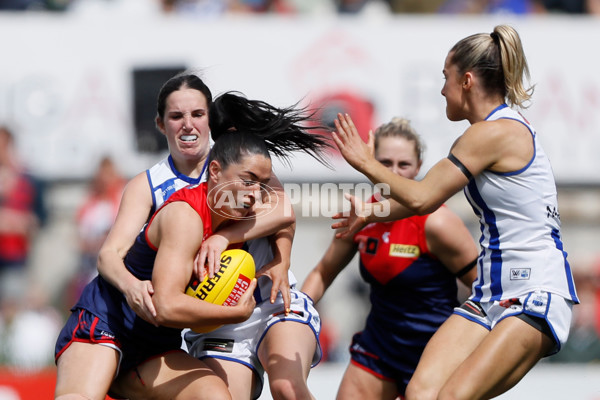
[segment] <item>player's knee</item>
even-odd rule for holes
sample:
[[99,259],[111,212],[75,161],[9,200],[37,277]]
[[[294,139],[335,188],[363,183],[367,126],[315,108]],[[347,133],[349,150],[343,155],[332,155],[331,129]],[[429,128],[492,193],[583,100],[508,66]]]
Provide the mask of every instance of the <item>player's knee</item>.
[[177,396],[178,399],[189,400],[231,400],[232,398],[231,394],[228,389],[225,385],[211,385],[204,384],[200,385],[192,385],[188,387]]
[[307,387],[304,382],[294,382],[293,380],[283,379],[276,379],[270,383],[271,394],[274,400],[293,400],[310,399],[310,395]]
[[464,390],[458,389],[456,390],[451,387],[443,387],[440,391],[437,397],[437,400],[467,400],[473,398],[473,394],[469,394]]
[[409,383],[406,389],[405,394],[405,400],[437,400],[437,392],[435,389],[428,386],[417,380],[412,379]]

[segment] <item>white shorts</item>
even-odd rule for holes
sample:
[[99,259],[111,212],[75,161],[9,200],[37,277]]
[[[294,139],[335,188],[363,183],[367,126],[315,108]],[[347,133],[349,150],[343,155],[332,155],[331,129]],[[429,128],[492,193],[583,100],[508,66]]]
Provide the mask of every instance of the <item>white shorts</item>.
[[[491,330],[503,319],[512,316],[527,316],[535,318],[521,318],[552,338],[556,344],[546,356],[557,353],[568,338],[571,323],[573,302],[558,295],[548,292],[538,290],[513,299],[479,303],[468,299],[463,305],[454,309],[454,313],[477,323]],[[541,324],[536,323],[536,318]]]
[[252,398],[258,398],[262,392],[264,369],[258,358],[257,351],[263,339],[270,327],[279,322],[286,321],[292,321],[308,325],[314,333],[317,341],[317,346],[312,361],[312,367],[316,366],[320,361],[322,354],[319,342],[321,323],[319,315],[311,300],[307,295],[292,287],[290,291],[291,299],[291,312],[286,316],[284,312],[283,299],[280,292],[274,304],[267,300],[259,303],[249,319],[242,323],[225,325],[208,333],[200,334],[189,330],[184,334],[185,344],[190,354],[195,357],[201,359],[208,357],[237,362],[247,366],[253,370],[258,380],[257,389]]

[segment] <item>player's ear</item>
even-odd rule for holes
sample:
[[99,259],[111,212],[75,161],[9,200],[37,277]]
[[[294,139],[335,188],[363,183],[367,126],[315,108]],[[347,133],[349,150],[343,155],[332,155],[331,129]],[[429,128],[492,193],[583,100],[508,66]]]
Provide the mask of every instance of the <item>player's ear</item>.
[[423,161],[421,160],[419,160],[417,164],[417,167],[415,176],[418,175],[422,166]]
[[214,183],[218,183],[219,180],[221,176],[222,170],[220,163],[216,160],[212,160],[209,165],[208,170],[209,168],[209,179],[213,181]]
[[474,78],[473,74],[469,71],[464,74],[462,78],[462,85],[463,89],[467,89],[467,90],[471,88],[473,84]]
[[160,116],[156,116],[155,123],[157,128],[162,134],[166,136],[164,123]]

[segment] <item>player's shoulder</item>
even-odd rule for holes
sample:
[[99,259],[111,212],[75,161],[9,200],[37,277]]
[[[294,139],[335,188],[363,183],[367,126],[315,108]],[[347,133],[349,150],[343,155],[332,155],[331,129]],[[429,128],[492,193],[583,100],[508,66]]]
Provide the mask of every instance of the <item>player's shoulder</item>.
[[149,185],[146,177],[145,172],[141,172],[129,180],[126,184],[123,191],[123,197],[126,198],[134,197],[141,201],[142,198],[146,198],[151,199],[151,194]]

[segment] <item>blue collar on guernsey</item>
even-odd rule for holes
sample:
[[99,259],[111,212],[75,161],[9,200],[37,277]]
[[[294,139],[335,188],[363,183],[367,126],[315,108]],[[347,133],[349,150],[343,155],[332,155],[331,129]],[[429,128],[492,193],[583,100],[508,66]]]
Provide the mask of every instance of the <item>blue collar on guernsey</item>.
[[498,111],[507,107],[508,107],[506,103],[503,103],[490,112],[486,118],[484,119],[487,120],[492,116],[492,115]]
[[206,158],[205,162],[200,175],[199,177],[201,180],[207,168],[210,156],[210,149],[209,151]]
[[210,151],[204,164],[201,172],[198,178],[192,178],[188,176],[181,173],[175,166],[171,155],[168,156],[168,162],[171,169],[175,174],[178,178],[190,184],[197,184],[201,181],[204,174],[207,168]]

